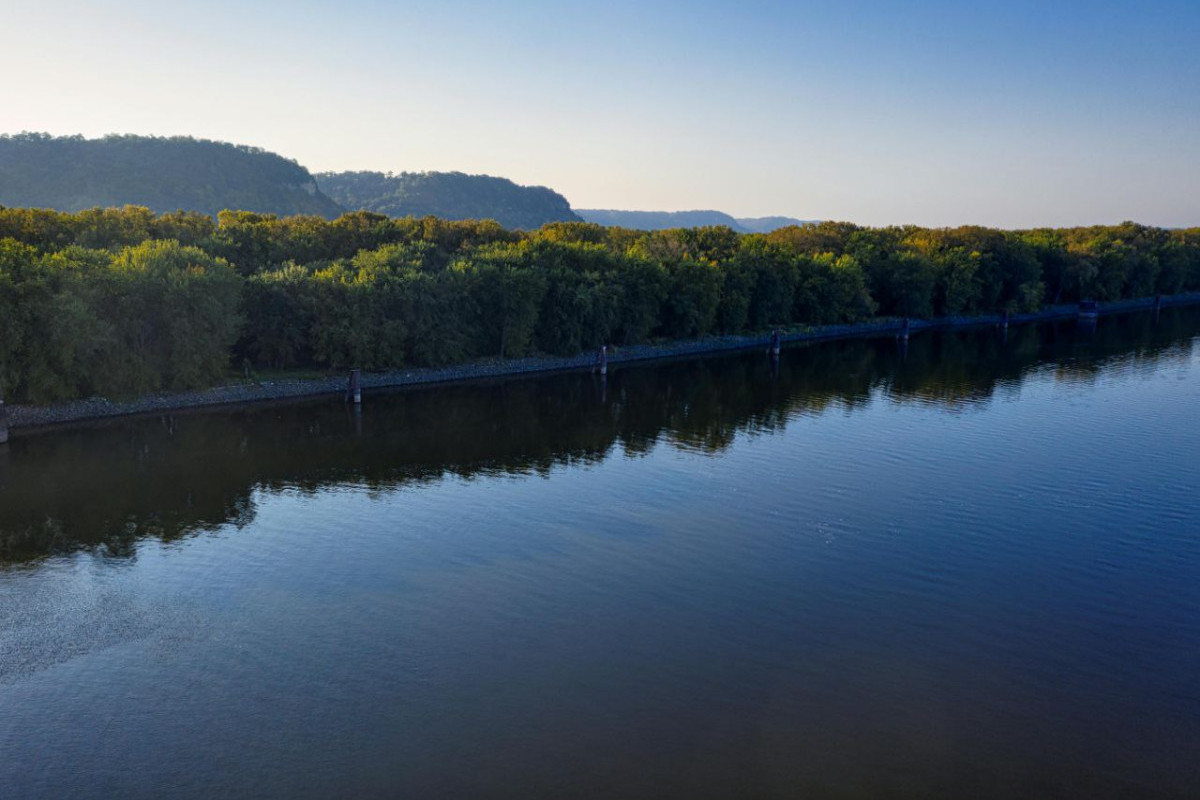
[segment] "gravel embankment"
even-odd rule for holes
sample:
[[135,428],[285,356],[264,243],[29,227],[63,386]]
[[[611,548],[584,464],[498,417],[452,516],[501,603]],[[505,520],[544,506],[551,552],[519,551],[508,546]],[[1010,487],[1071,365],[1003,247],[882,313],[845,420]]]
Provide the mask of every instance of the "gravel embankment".
[[[347,380],[344,375],[330,378],[237,384],[194,391],[152,395],[120,402],[96,398],[46,406],[8,405],[9,428],[15,432],[53,425],[125,415],[345,393]],[[483,361],[442,368],[407,369],[363,374],[360,381],[364,389],[465,381],[542,372],[587,369],[595,363],[595,352],[569,357],[539,357]],[[766,347],[770,335],[728,336],[609,349],[609,364]],[[823,326],[782,334],[783,342],[817,341],[895,335],[900,328],[900,320],[883,320],[869,323]],[[1001,321],[1000,315],[910,321],[910,331],[995,325]],[[1011,315],[1011,325],[1076,316],[1076,305],[1051,307],[1035,313]],[[1153,308],[1153,298],[1101,304],[1100,313],[1110,314]],[[1163,297],[1163,306],[1200,304],[1200,292]]]

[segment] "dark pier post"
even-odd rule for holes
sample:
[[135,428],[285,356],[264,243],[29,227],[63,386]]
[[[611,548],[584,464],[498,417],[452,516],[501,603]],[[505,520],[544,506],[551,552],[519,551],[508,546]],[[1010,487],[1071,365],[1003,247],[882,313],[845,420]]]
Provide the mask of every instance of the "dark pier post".
[[1002,315],[1000,324],[1002,329],[1006,331],[1009,327],[1010,321],[1010,313],[1007,309],[1002,312]]
[[7,442],[9,437],[9,432],[8,417],[4,402],[2,398],[0,398],[0,444],[3,444]]
[[12,473],[11,471],[10,448],[6,447],[0,447],[0,488],[10,481]]
[[1078,306],[1077,321],[1077,328],[1085,332],[1091,333],[1096,330],[1098,322],[1099,307],[1097,302],[1093,301],[1080,301]]
[[777,328],[773,331],[768,351],[772,357],[778,357],[781,352],[781,330]]
[[346,400],[355,404],[361,404],[361,370],[357,369],[352,369],[349,376],[346,396]]
[[1156,325],[1160,317],[1162,306],[1162,295],[1156,295],[1154,300],[1153,313],[1153,320]]
[[905,317],[902,322],[899,334],[899,339],[903,342],[907,342],[910,337],[910,322],[909,318]]
[[594,368],[594,372],[603,376],[607,374],[607,346],[605,345],[598,350]]

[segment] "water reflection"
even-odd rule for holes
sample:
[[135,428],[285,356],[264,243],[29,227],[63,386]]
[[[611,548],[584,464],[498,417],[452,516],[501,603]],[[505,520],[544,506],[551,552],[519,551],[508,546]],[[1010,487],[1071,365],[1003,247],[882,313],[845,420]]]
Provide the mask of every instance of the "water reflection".
[[1000,331],[990,329],[917,335],[908,343],[887,339],[825,343],[785,350],[778,361],[758,353],[616,369],[604,377],[583,373],[473,386],[446,387],[369,396],[365,409],[353,411],[339,401],[144,418],[18,438],[0,449],[0,564],[17,565],[55,554],[92,547],[112,557],[130,557],[143,537],[171,540],[227,525],[244,526],[255,518],[255,492],[290,488],[312,493],[337,484],[356,484],[383,491],[448,476],[545,473],[558,465],[598,462],[615,450],[636,457],[661,442],[690,450],[721,453],[742,432],[768,433],[783,429],[795,414],[821,414],[834,407],[852,412],[877,396],[957,410],[988,401],[999,391],[1016,388],[1030,371],[1051,365],[1060,381],[1091,381],[1108,371],[1189,358],[1200,326],[1200,310],[1170,309],[1105,319],[1085,330],[1072,321]]

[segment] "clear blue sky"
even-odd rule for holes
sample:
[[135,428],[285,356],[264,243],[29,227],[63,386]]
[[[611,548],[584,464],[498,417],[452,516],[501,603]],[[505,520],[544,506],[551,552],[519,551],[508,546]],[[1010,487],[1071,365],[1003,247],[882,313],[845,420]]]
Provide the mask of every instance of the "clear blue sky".
[[1168,226],[1200,225],[1200,1],[1186,2],[790,2],[526,2],[488,3],[324,2],[196,3],[5,1],[0,66],[0,132],[185,134],[256,145],[287,155],[311,169],[456,170],[508,176],[520,183],[549,185],[579,207],[662,209],[718,208],[741,216],[775,214],[886,224],[1033,226],[1137,221]]

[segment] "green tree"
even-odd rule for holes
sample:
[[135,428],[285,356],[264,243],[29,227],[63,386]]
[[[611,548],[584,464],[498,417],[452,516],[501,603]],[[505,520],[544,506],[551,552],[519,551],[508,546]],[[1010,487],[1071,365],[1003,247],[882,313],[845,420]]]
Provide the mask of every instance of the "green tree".
[[97,383],[103,392],[120,395],[157,390],[195,388],[220,380],[228,365],[231,349],[238,337],[241,321],[239,310],[242,281],[232,267],[222,259],[214,258],[198,248],[182,246],[176,241],[150,241],[120,251],[113,259],[112,310],[118,344],[106,353]]
[[494,245],[478,249],[471,257],[461,258],[451,267],[468,279],[468,290],[479,319],[475,330],[481,353],[496,353],[500,358],[524,356],[532,343],[542,296],[546,289],[545,277],[528,266],[525,252],[514,246]]

